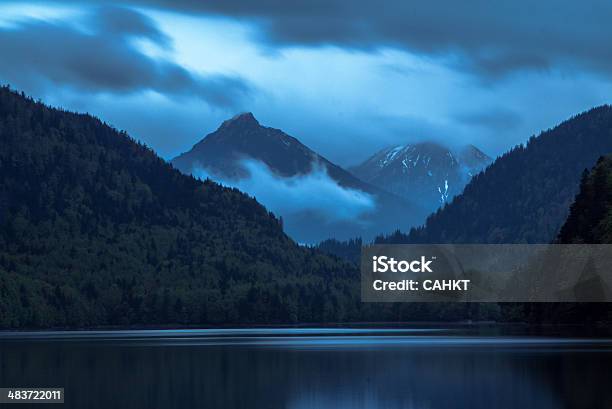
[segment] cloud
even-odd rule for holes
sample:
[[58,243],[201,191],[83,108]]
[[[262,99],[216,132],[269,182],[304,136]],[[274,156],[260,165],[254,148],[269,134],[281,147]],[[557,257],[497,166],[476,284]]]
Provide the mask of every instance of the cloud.
[[508,109],[502,108],[497,109],[491,109],[457,114],[453,117],[461,124],[479,127],[492,131],[507,130],[515,129],[522,124],[522,118],[518,113]]
[[[589,69],[612,73],[612,62],[605,39],[609,37],[608,4],[590,2],[589,7],[567,2],[533,2],[527,6],[502,0],[485,4],[472,0],[461,2],[385,2],[384,7],[356,0],[349,3],[337,0],[298,2],[197,1],[113,0],[104,3],[124,8],[98,8],[100,0],[67,2],[17,2],[0,5],[0,83],[6,82],[51,104],[73,110],[90,112],[147,143],[168,159],[185,150],[227,118],[240,111],[255,111],[263,122],[292,134],[321,154],[342,165],[353,165],[385,146],[430,138],[447,144],[472,143],[493,156],[580,111],[610,101],[612,80]],[[54,37],[53,32],[82,40],[73,54],[70,43]],[[500,113],[496,109],[515,111],[520,122]],[[177,81],[170,81],[172,67],[178,67]],[[234,106],[215,106],[215,97]],[[34,35],[39,26],[48,31]],[[222,73],[224,77],[200,73]],[[559,65],[577,70],[557,69]],[[141,63],[145,68],[131,69]]]
[[192,174],[202,179],[209,178],[227,186],[234,187],[254,197],[267,208],[277,214],[285,217],[305,212],[317,214],[328,222],[359,221],[360,217],[375,210],[376,205],[373,197],[361,191],[341,187],[337,182],[330,178],[325,169],[320,167],[307,174],[288,177],[280,177],[261,162],[249,159],[242,161],[242,166],[249,172],[249,177],[238,180],[223,180],[211,175],[203,168],[196,169]]
[[262,27],[262,40],[275,45],[296,45],[317,46],[329,44],[358,49],[375,49],[392,46],[423,54],[448,57],[450,63],[486,76],[495,77],[526,69],[546,70],[559,65],[588,67],[608,74],[612,66],[612,54],[607,39],[612,36],[612,27],[609,23],[609,17],[612,13],[612,3],[606,0],[593,0],[587,5],[580,2],[565,0],[543,0],[536,2],[473,0],[438,0],[414,2],[402,1],[380,3],[363,0],[322,0],[291,2],[280,0],[267,0],[254,2],[241,0],[211,0],[207,1],[181,0],[170,2],[159,0],[134,0],[130,3],[192,13],[215,14],[252,21]]
[[91,23],[94,27],[98,25],[100,29],[105,32],[111,34],[115,33],[121,36],[129,35],[138,36],[150,39],[162,47],[167,48],[171,47],[171,42],[168,36],[161,32],[150,18],[136,11],[130,9],[117,7],[103,7],[98,10]]
[[171,41],[148,17],[133,10],[119,7],[101,7],[88,17],[84,28],[61,20],[52,22],[32,19],[19,21],[15,24],[0,28],[0,78],[30,92],[42,89],[50,85],[67,87],[80,91],[124,94],[150,90],[166,95],[195,97],[214,105],[232,106],[249,94],[250,88],[242,79],[221,75],[210,75],[206,76],[195,74],[172,62],[147,56],[137,45],[135,40],[146,40],[163,49],[171,49]]

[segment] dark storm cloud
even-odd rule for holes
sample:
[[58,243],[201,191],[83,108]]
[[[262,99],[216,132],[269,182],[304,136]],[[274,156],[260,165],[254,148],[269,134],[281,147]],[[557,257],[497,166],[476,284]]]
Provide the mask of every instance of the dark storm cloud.
[[361,0],[304,0],[300,1],[268,0],[257,1],[237,0],[177,1],[133,0],[134,3],[193,13],[212,13],[251,20],[260,24],[263,29],[264,40],[279,45],[323,45],[328,44],[365,49],[374,49],[381,46],[392,46],[430,55],[451,57],[451,63],[491,77],[500,76],[522,69],[546,69],[556,66],[570,67],[577,65],[608,73],[612,72],[612,48],[608,40],[612,37],[612,2],[605,0],[594,0],[586,2],[564,0],[516,1],[466,0],[392,1],[380,2]]
[[159,45],[165,48],[170,47],[170,39],[156,27],[155,23],[150,18],[130,9],[113,7],[105,7],[100,9],[93,16],[91,23],[94,27],[97,25],[105,32],[109,34],[116,33],[122,36],[131,35],[144,37],[154,41]]
[[163,48],[170,48],[170,41],[148,17],[128,9],[115,7],[98,9],[89,18],[89,24],[85,29],[63,22],[54,23],[37,20],[24,20],[11,27],[0,28],[0,79],[29,90],[44,86],[48,83],[72,87],[83,91],[125,93],[147,90],[153,90],[163,94],[195,96],[215,105],[231,105],[248,93],[249,87],[239,79],[225,76],[198,76],[171,62],[153,58],[142,53],[134,43],[135,38],[146,39]]

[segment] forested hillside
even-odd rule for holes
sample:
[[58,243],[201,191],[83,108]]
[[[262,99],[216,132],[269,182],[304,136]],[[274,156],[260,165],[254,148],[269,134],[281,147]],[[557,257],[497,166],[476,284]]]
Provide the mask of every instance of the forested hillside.
[[[612,244],[612,156],[599,157],[595,166],[590,170],[585,170],[582,174],[579,191],[570,209],[569,216],[561,228],[556,242],[563,244]],[[612,322],[612,303],[563,303],[561,304],[554,304],[532,305],[524,308],[531,312],[530,317],[543,321],[591,322],[595,321]]]
[[564,243],[612,243],[612,156],[600,157],[594,168],[589,172],[585,170],[582,176],[579,193],[571,207],[569,216],[559,233],[558,241]]
[[497,307],[476,309],[460,304],[385,304],[361,303],[358,267],[313,248],[300,247],[283,233],[280,221],[251,198],[236,190],[183,175],[144,146],[92,116],[53,109],[4,87],[0,91],[0,328],[94,327],[109,325],[176,325],[263,324],[365,321],[495,319],[500,317]]
[[579,188],[580,176],[585,168],[591,168],[599,156],[612,152],[612,107],[606,105],[589,110],[566,121],[556,127],[530,139],[527,144],[518,146],[499,158],[482,173],[475,176],[461,195],[457,196],[452,202],[429,217],[423,227],[411,230],[409,234],[396,234],[389,237],[378,237],[377,242],[447,243],[547,243],[554,240],[568,214],[569,208]]
[[357,268],[311,249],[299,247],[284,234],[278,220],[255,201],[238,191],[183,175],[154,154],[151,150],[91,116],[52,109],[3,87],[0,91],[0,328],[126,324],[331,321],[361,318]]
[[[567,314],[520,305],[420,304],[374,304],[360,302],[358,268],[353,264],[325,254],[318,249],[300,247],[283,233],[281,223],[254,200],[234,189],[230,189],[181,174],[147,148],[90,115],[72,113],[48,107],[5,88],[0,88],[0,328],[92,327],[108,325],[192,325],[301,323],[362,321],[467,320],[540,320],[543,310],[549,321],[588,320],[584,314]],[[583,219],[607,220],[607,213],[583,204],[582,198],[600,198],[602,193],[579,194],[563,234],[587,242]],[[361,241],[355,240],[345,244],[332,240],[319,247],[355,261]],[[602,177],[596,169],[610,171],[610,160],[600,161],[592,176],[583,177],[583,186],[610,186],[610,176]],[[609,240],[608,223],[594,222],[593,240]],[[602,315],[596,310],[591,318],[600,319]],[[585,207],[587,216],[578,215]]]
[[346,241],[341,241],[334,239],[328,239],[320,243],[315,247],[323,252],[332,255],[339,257],[356,265],[360,263],[361,253],[361,248],[363,243],[361,238],[356,238],[354,239],[350,239]]

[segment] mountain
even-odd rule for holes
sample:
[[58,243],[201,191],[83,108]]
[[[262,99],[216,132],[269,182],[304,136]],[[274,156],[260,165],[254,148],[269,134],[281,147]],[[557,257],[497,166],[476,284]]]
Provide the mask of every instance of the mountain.
[[448,202],[455,196],[460,193],[472,177],[483,169],[491,162],[491,158],[472,145],[465,146],[455,151],[434,142],[423,142],[414,144],[389,147],[378,152],[359,165],[349,169],[357,177],[380,188],[411,200],[418,198],[418,203],[430,211],[434,211]]
[[[612,244],[612,155],[607,155],[599,158],[596,164],[590,171],[585,169],[581,178],[579,190],[570,208],[569,214],[559,232],[556,243],[567,244]],[[612,303],[595,303],[589,302],[587,303],[573,303],[547,304],[545,308],[539,305],[538,317],[567,320],[584,321],[612,323]],[[586,269],[585,272],[593,272]]]
[[[103,326],[252,324],[437,320],[524,320],[529,311],[511,306],[482,305],[467,309],[462,304],[380,304],[359,302],[359,268],[316,250],[299,246],[282,232],[281,222],[255,201],[237,190],[181,174],[144,145],[91,116],[53,109],[4,87],[0,89],[0,328],[98,327]],[[349,260],[360,242],[356,239],[347,246],[331,240],[320,248],[332,252],[342,250]],[[572,315],[584,323],[585,315]]]
[[300,174],[305,174],[310,172],[314,163],[320,161],[329,166],[328,172],[334,175],[334,179],[344,180],[351,185],[360,184],[355,179],[319,156],[296,139],[277,129],[261,126],[251,112],[240,114],[223,122],[219,128],[194,145],[190,150],[174,158],[171,162],[176,168],[188,174],[203,168],[214,176],[229,179],[248,177],[248,171],[242,166],[241,161],[247,158],[255,159],[261,161],[280,176],[288,177]]
[[325,168],[330,177],[336,181],[342,186],[376,194],[382,192],[372,186],[365,183],[302,144],[300,141],[278,129],[262,126],[250,112],[240,114],[223,122],[219,128],[194,145],[190,150],[174,158],[171,162],[177,169],[189,174],[203,168],[214,176],[226,179],[240,179],[248,176],[248,171],[242,164],[243,159],[254,159],[263,163],[276,174],[282,177],[290,177],[311,172],[315,166],[321,166]]
[[[265,205],[283,217],[285,229],[289,235],[300,242],[313,243],[329,238],[344,239],[359,236],[370,239],[382,232],[389,232],[399,228],[398,219],[413,226],[422,223],[427,213],[425,209],[363,181],[304,145],[297,139],[278,129],[262,126],[251,113],[243,113],[225,121],[217,130],[208,135],[189,150],[170,161],[176,168],[187,174],[209,177],[224,184],[234,186],[253,195]],[[265,167],[260,168],[248,161],[255,161]],[[297,203],[289,206],[292,200]],[[329,195],[327,199],[320,196]]]
[[361,319],[357,269],[337,259],[298,245],[284,234],[280,222],[255,200],[236,190],[184,175],[144,146],[92,116],[53,109],[4,87],[0,91],[0,328],[47,327],[87,327],[104,325],[310,322]]
[[568,215],[569,209],[579,188],[581,174],[585,168],[590,168],[600,156],[612,152],[612,107],[605,105],[582,113],[535,137],[531,137],[526,144],[517,146],[494,161],[484,172],[474,176],[465,188],[463,193],[455,197],[452,202],[429,217],[424,226],[411,230],[408,235],[398,233],[391,236],[377,238],[378,242],[451,243],[549,243],[555,238]]

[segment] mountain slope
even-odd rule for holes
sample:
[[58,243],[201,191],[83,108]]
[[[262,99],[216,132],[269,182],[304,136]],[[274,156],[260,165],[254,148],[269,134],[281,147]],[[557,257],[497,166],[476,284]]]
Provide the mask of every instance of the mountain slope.
[[[582,175],[579,190],[570,208],[569,214],[558,235],[556,243],[567,244],[612,244],[612,156],[608,155],[599,158],[595,166],[589,171],[585,169]],[[608,322],[608,326],[612,321],[612,303],[584,303],[536,304],[537,316],[546,319],[550,317],[558,321],[571,320],[578,322]]]
[[263,162],[267,167],[280,176],[287,177],[310,173],[315,166],[321,166],[325,168],[330,177],[336,181],[342,186],[361,190],[368,193],[385,195],[390,200],[391,196],[360,180],[342,168],[334,164],[304,145],[300,141],[278,129],[262,126],[255,118],[252,113],[243,113],[225,121],[216,131],[208,135],[189,150],[170,161],[176,168],[188,174],[199,168],[204,168],[214,175],[229,179],[247,177],[247,171],[241,164],[241,160],[249,158]]
[[147,148],[93,117],[49,108],[4,88],[0,88],[0,328],[182,323],[325,321],[347,319],[358,315],[357,269],[338,260],[298,246],[283,233],[280,222],[254,200],[239,192],[181,174]]
[[489,157],[472,145],[465,146],[457,151],[452,150],[439,144],[431,142],[424,142],[415,144],[391,147],[381,150],[356,167],[349,169],[352,173],[361,179],[378,187],[408,199],[418,198],[418,203],[430,211],[434,211],[460,193],[472,176],[478,173],[492,161]]
[[600,158],[590,172],[585,170],[582,176],[579,192],[570,208],[569,216],[559,232],[558,243],[582,243],[593,244],[612,243],[612,155]]
[[178,156],[171,161],[176,168],[188,174],[192,173],[199,168],[205,168],[212,173],[221,177],[233,179],[247,176],[246,171],[240,164],[240,160],[247,158],[253,158],[261,161],[281,176],[287,177],[310,172],[313,162],[319,159],[315,153],[303,145],[296,139],[279,130],[261,126],[252,113],[243,113],[223,122],[219,128],[194,145],[192,149]]
[[[265,202],[265,184],[273,179],[282,184],[296,186],[299,191],[300,185],[324,183],[326,187],[307,197],[299,197],[302,206],[294,206],[288,210],[283,206],[278,206],[278,213],[283,217],[286,230],[297,241],[313,243],[332,237],[343,239],[358,236],[372,238],[381,232],[392,231],[399,227],[398,220],[402,217],[404,222],[414,225],[421,224],[428,212],[404,199],[364,182],[310,149],[295,138],[278,129],[262,126],[251,113],[244,113],[224,122],[216,131],[208,135],[189,150],[172,160],[172,164],[186,174],[205,175],[223,183],[237,186],[258,197],[262,196],[264,205],[276,211],[274,202]],[[321,210],[309,208],[309,203],[320,200],[319,196],[331,190],[333,184],[337,184],[335,191],[340,198],[358,197],[372,200],[372,206],[364,209],[352,217],[341,220],[326,218]],[[258,180],[245,160],[253,160],[263,163],[273,176],[265,175]],[[342,207],[343,203],[330,203],[323,211]],[[238,181],[252,179],[246,188]],[[316,175],[313,180],[309,175]]]
[[378,242],[530,243],[547,243],[554,239],[568,214],[569,208],[578,190],[582,171],[591,166],[599,156],[612,152],[612,107],[606,105],[589,110],[566,121],[554,128],[541,133],[538,137],[532,137],[527,144],[518,146],[499,158],[482,173],[475,176],[465,188],[463,194],[456,197],[451,203],[428,218],[424,227],[412,230],[409,235],[396,234],[386,238],[379,238]]

